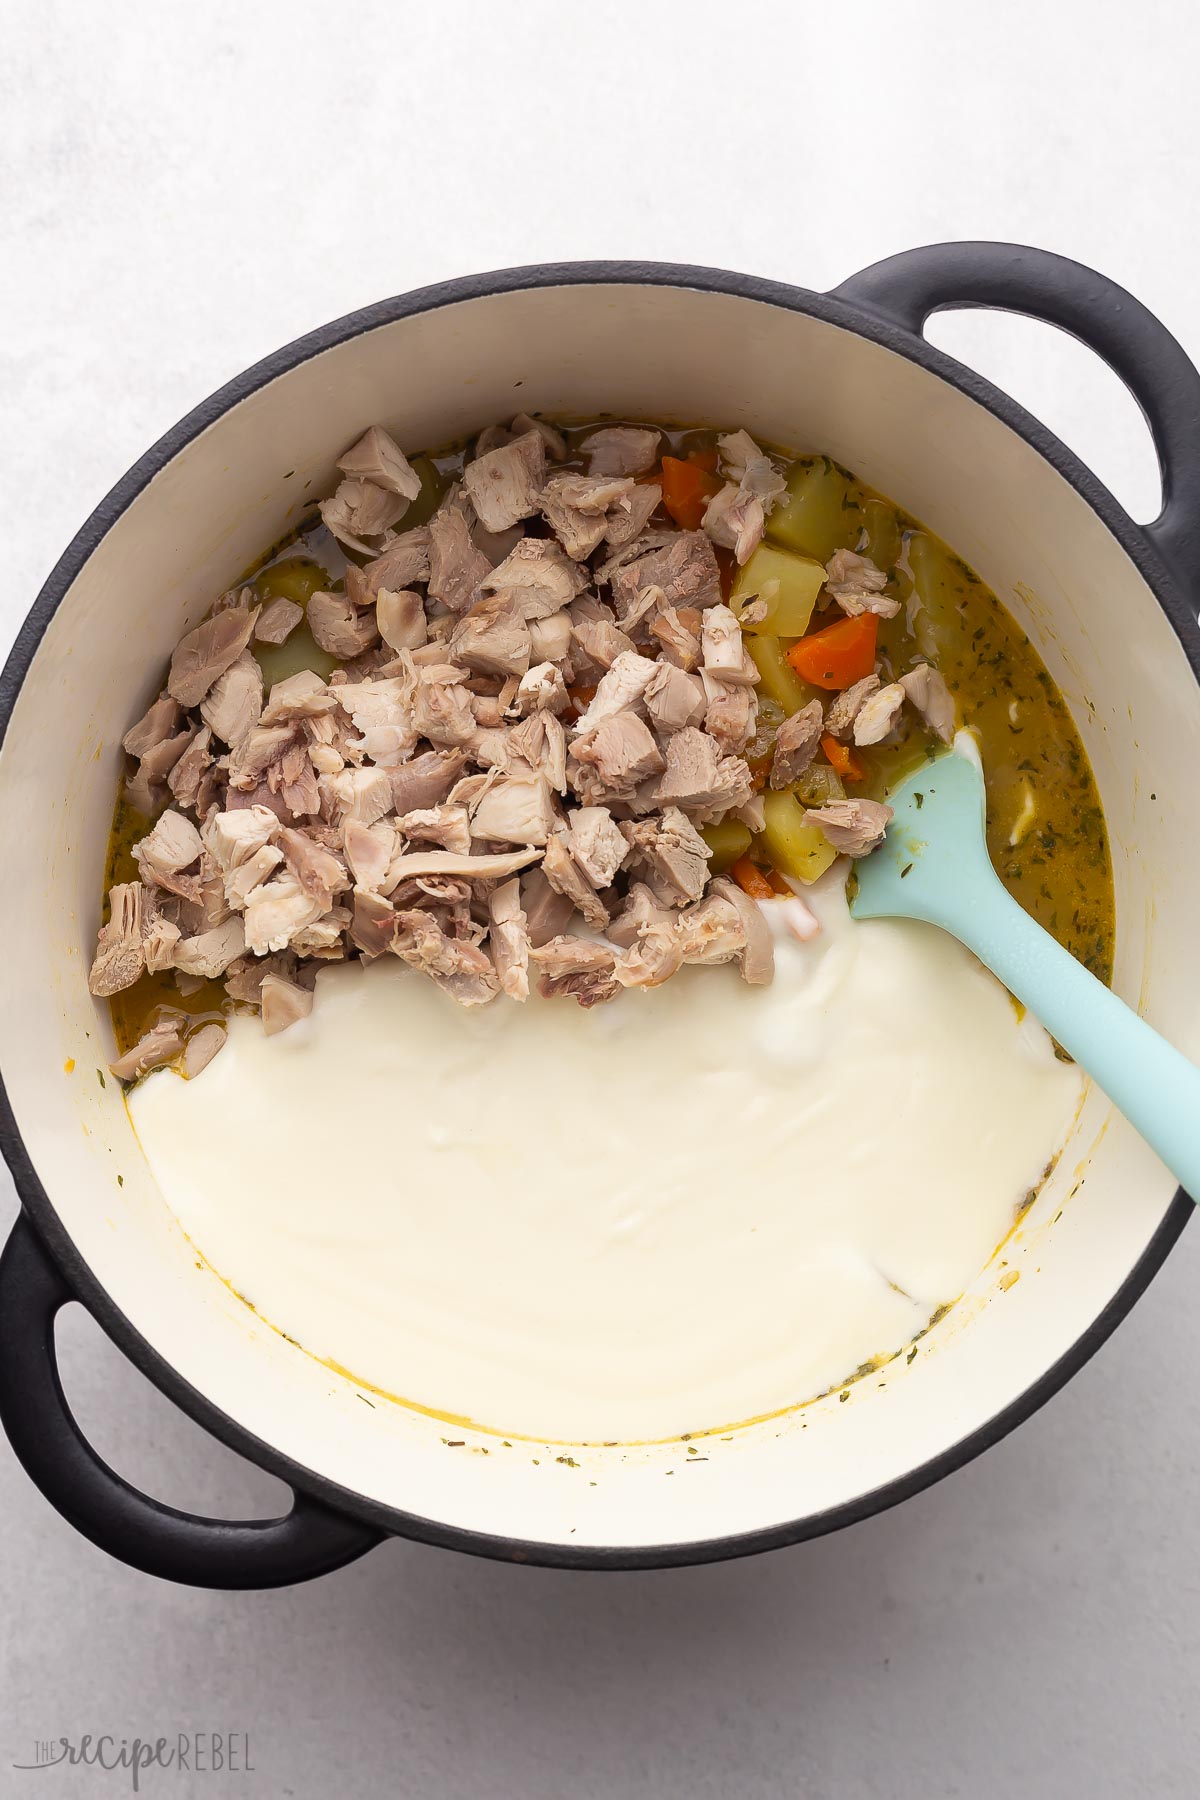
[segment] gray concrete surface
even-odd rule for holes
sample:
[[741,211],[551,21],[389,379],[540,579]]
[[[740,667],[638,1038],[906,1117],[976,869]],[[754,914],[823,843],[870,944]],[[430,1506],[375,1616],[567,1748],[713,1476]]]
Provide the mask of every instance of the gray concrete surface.
[[[823,10],[780,3],[603,6],[468,0],[458,7],[215,0],[206,5],[8,0],[0,12],[0,463],[4,501],[0,631],[9,639],[54,559],[88,511],[138,454],[196,400],[280,341],[381,295],[457,273],[544,258],[643,256],[720,264],[821,286],[894,249],[954,235],[1013,237],[1067,251],[1125,280],[1200,354],[1193,82],[1200,26],[1170,0],[967,8],[940,1]],[[398,1543],[305,1590],[231,1597],[175,1590],[116,1566],[52,1514],[0,1444],[0,1793],[65,1796],[129,1792],[128,1775],[91,1769],[20,1771],[42,1737],[246,1731],[253,1772],[145,1775],[143,1793],[448,1800],[737,1796],[739,1800],[1040,1800],[1194,1796],[1200,1789],[1197,1475],[1200,1236],[1191,1231],[1130,1322],[1059,1399],[986,1458],[905,1507],[830,1540],[744,1564],[647,1576],[576,1576],[494,1566]],[[157,1395],[74,1308],[60,1330],[65,1383],[84,1427],[119,1469],[168,1501],[228,1515],[272,1507],[276,1485],[210,1441]],[[1155,509],[1154,458],[1129,396],[1078,346],[1028,322],[965,315],[936,323],[935,337],[1010,387],[1077,448],[1140,517]],[[4,843],[5,878],[21,880],[20,843]]]

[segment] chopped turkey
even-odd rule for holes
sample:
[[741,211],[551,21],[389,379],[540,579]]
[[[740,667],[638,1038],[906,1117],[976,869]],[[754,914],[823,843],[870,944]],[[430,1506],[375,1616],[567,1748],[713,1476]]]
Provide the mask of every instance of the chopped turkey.
[[502,992],[510,998],[520,1001],[527,1000],[529,991],[528,968],[530,945],[527,919],[521,904],[519,880],[515,877],[494,887],[488,896],[489,935],[488,944],[492,961]]
[[866,856],[882,842],[887,827],[893,816],[892,809],[887,805],[867,799],[849,799],[829,802],[824,807],[807,809],[805,821],[818,826],[829,844],[839,853],[854,857]]
[[393,953],[430,978],[463,1006],[483,1004],[493,1000],[500,989],[494,969],[485,953],[469,939],[453,936],[442,930],[437,920],[423,911],[412,909],[397,912],[391,947]]
[[414,810],[434,807],[444,800],[463,771],[466,763],[465,752],[454,750],[430,750],[417,755],[409,761],[389,770],[393,808],[399,816]]
[[499,777],[480,798],[473,810],[470,829],[473,838],[487,841],[542,846],[558,822],[550,784],[542,773],[526,766],[518,765]]
[[201,704],[201,717],[214,735],[230,747],[239,743],[260,719],[263,703],[263,677],[260,665],[250,651],[244,651],[216,681]]
[[411,842],[431,843],[463,856],[470,856],[472,847],[470,817],[465,805],[443,804],[434,807],[412,810],[398,820],[399,828],[404,837]]
[[955,709],[953,699],[942,675],[924,662],[899,678],[899,684],[910,702],[929,728],[946,743],[953,739],[955,727]]
[[425,876],[463,876],[469,880],[502,879],[516,873],[541,857],[541,849],[531,847],[508,852],[474,854],[465,856],[443,850],[404,852],[394,859],[388,879],[397,886],[402,880]]
[[662,488],[660,483],[639,482],[633,485],[632,489],[615,502],[608,514],[604,537],[606,543],[615,548],[620,548],[634,541],[646,528],[651,517],[662,500]]
[[426,643],[428,632],[424,602],[421,595],[414,589],[392,589],[380,588],[376,598],[376,625],[383,642],[395,650],[414,649]]
[[900,601],[884,594],[888,576],[869,559],[849,550],[836,551],[826,567],[826,589],[847,617],[870,612],[888,620],[900,611]]
[[576,724],[576,734],[582,736],[610,716],[630,712],[641,700],[655,672],[655,662],[632,651],[619,653],[597,686],[594,696]]
[[317,644],[329,654],[339,659],[355,658],[380,640],[374,612],[359,612],[346,594],[319,591],[312,594],[308,602],[307,617],[309,628]]
[[397,837],[395,829],[384,820],[370,826],[348,817],[344,830],[344,851],[347,863],[358,889],[375,892],[382,891],[388,884],[389,872],[396,853]]
[[619,622],[623,624],[636,607],[639,594],[649,585],[662,589],[662,607],[695,606],[702,609],[722,602],[720,573],[710,540],[702,531],[681,531],[670,534],[666,543],[646,551],[613,572],[612,589]]
[[565,795],[567,790],[567,751],[565,731],[562,722],[550,711],[543,709],[531,714],[507,733],[508,760],[511,767],[519,760],[541,773],[558,794]]
[[605,536],[610,511],[632,494],[634,483],[626,478],[587,474],[565,473],[553,475],[546,483],[539,500],[541,511],[568,555],[581,561],[593,552]]
[[388,677],[365,682],[339,684],[334,691],[343,710],[351,717],[361,737],[351,741],[351,747],[362,752],[381,769],[389,769],[403,763],[412,753],[420,736],[414,721],[411,700],[413,684],[403,677]]
[[652,804],[676,805],[703,824],[746,803],[754,790],[748,765],[739,757],[722,755],[714,739],[695,727],[686,727],[668,737],[665,744],[666,769],[656,783],[652,784],[649,797]]
[[718,603],[709,607],[702,616],[701,644],[704,670],[727,681],[750,684],[757,680],[757,671],[752,662],[748,673],[745,667],[747,659],[737,618],[726,604]]
[[733,550],[739,566],[745,564],[764,538],[766,516],[762,499],[731,483],[726,483],[709,501],[702,518],[702,528],[715,543]]
[[260,886],[249,898],[244,913],[245,947],[257,955],[286,949],[294,933],[316,921],[323,910],[320,901],[311,897],[303,888],[295,874],[289,869]]
[[420,478],[394,440],[382,427],[373,424],[357,442],[338,459],[338,467],[346,476],[361,478],[410,502],[419,496],[421,489]]
[[352,816],[366,824],[372,824],[392,810],[392,789],[389,770],[371,768],[349,769],[334,777],[321,777],[323,812],[327,805],[329,819],[342,827],[346,818]]
[[771,931],[757,901],[745,894],[737,884],[726,877],[716,877],[712,884],[712,893],[727,900],[738,912],[747,939],[739,960],[743,977],[750,985],[768,985],[774,977],[774,946]]
[[265,726],[271,726],[302,718],[314,718],[333,711],[338,703],[338,695],[311,670],[303,670],[272,685],[260,722]]
[[815,698],[784,721],[777,730],[769,779],[772,789],[786,789],[805,772],[812,762],[825,727],[822,702]]
[[482,674],[524,674],[530,663],[531,643],[529,629],[516,596],[503,591],[480,598],[462,617],[451,635],[448,647],[450,656],[467,668]]
[[162,814],[149,834],[133,845],[132,853],[144,883],[170,887],[170,879],[187,869],[199,859],[203,847],[200,834],[193,822],[184,815],[171,808]]
[[152,917],[153,901],[140,883],[116,884],[109,892],[110,918],[99,930],[97,948],[89,976],[89,988],[95,996],[106,997],[132,986],[145,970],[144,940]]
[[504,446],[490,451],[468,463],[463,474],[463,486],[482,524],[490,531],[501,531],[536,512],[540,493],[545,480],[546,443],[540,432],[534,428]]
[[201,1026],[190,1034],[185,1042],[181,1064],[181,1070],[185,1079],[193,1079],[202,1072],[224,1047],[227,1041],[227,1030],[222,1024],[212,1021]]
[[525,912],[530,943],[540,945],[565,932],[575,912],[575,905],[570,896],[555,889],[546,877],[543,867],[539,866],[523,873],[520,879],[521,903]]
[[260,988],[260,1000],[264,1033],[269,1036],[287,1029],[311,1012],[313,1001],[312,991],[280,976],[269,974],[264,976]]
[[589,475],[634,476],[649,470],[656,461],[661,432],[655,427],[616,426],[601,428],[589,434],[582,445],[587,461]]
[[267,879],[284,860],[284,852],[274,844],[263,846],[245,861],[224,875],[222,885],[225,900],[230,907],[239,910],[244,909],[247,900],[260,884]]
[[669,607],[660,611],[651,624],[650,631],[661,647],[659,654],[660,658],[688,672],[698,670],[701,660],[701,648],[700,635],[702,615],[698,610]]
[[138,1041],[129,1051],[111,1061],[108,1066],[112,1074],[121,1080],[134,1081],[151,1070],[171,1062],[179,1055],[184,1043],[184,1020],[178,1015],[161,1017]]
[[353,564],[347,564],[346,577],[347,592],[356,606],[364,607],[372,603],[383,590],[397,591],[430,579],[431,567],[430,559],[432,534],[427,524],[409,530],[393,539],[380,554],[360,568]]
[[513,702],[513,708],[522,718],[542,711],[558,715],[569,705],[569,698],[561,671],[552,660],[547,660],[532,666],[522,675]]
[[511,431],[514,436],[519,436],[532,430],[537,432],[542,436],[548,457],[556,461],[561,461],[566,458],[568,450],[566,439],[560,431],[547,421],[523,412],[516,414],[511,423]]
[[586,1007],[612,999],[621,989],[615,977],[616,955],[611,947],[584,938],[560,936],[530,950],[530,959],[540,972],[538,991],[544,997],[572,997],[582,1006]]
[[281,596],[263,606],[253,635],[257,641],[274,645],[282,644],[300,623],[304,615],[303,609],[296,603]]
[[676,806],[666,806],[661,814],[646,819],[624,822],[620,828],[628,843],[632,854],[631,866],[640,871],[655,898],[664,906],[677,907],[698,899],[703,892],[709,876],[709,848],[683,812]]
[[438,746],[467,745],[474,737],[477,729],[469,690],[463,685],[464,671],[448,663],[423,667],[413,700],[412,724],[418,734]]
[[456,486],[449,491],[430,523],[428,594],[452,612],[464,612],[473,602],[480,584],[491,572],[493,565],[472,539],[460,491]]
[[666,734],[703,723],[708,702],[703,681],[670,662],[660,661],[654,665],[652,676],[644,691],[643,700],[650,722],[659,733]]
[[[573,854],[566,834],[560,831],[549,838],[541,865],[541,872],[549,886],[570,903],[571,910],[579,910],[587,924],[596,930],[603,931],[608,925],[610,914],[591,881],[585,874]],[[531,932],[532,941],[537,945],[540,940],[538,935]]]
[[247,943],[242,917],[233,915],[221,924],[190,938],[182,939],[173,950],[173,966],[184,973],[210,980],[223,975],[230,965],[245,953]]
[[346,547],[370,555],[375,552],[366,539],[380,536],[399,520],[408,507],[408,500],[394,492],[361,478],[347,478],[342,481],[332,496],[319,502],[320,515],[327,529]]
[[572,636],[589,660],[607,672],[621,655],[637,656],[633,640],[607,619],[580,618],[572,627]]
[[746,747],[755,733],[757,714],[757,696],[752,686],[715,676],[706,668],[700,673],[706,704],[703,727],[724,752],[737,754]]
[[181,705],[165,690],[152,704],[145,714],[126,734],[122,741],[124,750],[139,761],[156,747],[171,740],[178,734],[183,716]]
[[216,613],[184,637],[172,655],[167,685],[170,696],[187,709],[199,705],[217,680],[237,659],[247,647],[259,619],[259,608],[233,607]]
[[[573,761],[594,772],[604,794],[615,798],[632,792],[646,778],[663,770],[665,766],[664,756],[646,724],[632,711],[622,711],[605,715],[575,740],[572,749]],[[576,789],[584,798],[584,788]]]
[[177,733],[156,743],[141,756],[136,774],[126,783],[125,794],[131,806],[143,817],[151,818],[162,803],[164,786],[197,735],[195,724],[189,722]]
[[629,854],[629,846],[607,808],[595,806],[578,807],[571,813],[567,836],[572,857],[598,891],[611,887],[617,873]]
[[566,553],[556,538],[522,538],[505,558],[479,584],[483,593],[507,593],[516,598],[526,622],[549,617],[571,602],[587,586],[587,574]]
[[660,906],[646,883],[636,881],[631,885],[626,903],[609,928],[608,939],[622,948],[624,954],[617,959],[614,975],[622,987],[653,988],[677,973],[682,961],[681,947],[675,931],[675,913]]
[[684,963],[705,966],[723,965],[740,957],[746,948],[747,937],[739,909],[723,896],[711,892],[678,914],[675,932]]

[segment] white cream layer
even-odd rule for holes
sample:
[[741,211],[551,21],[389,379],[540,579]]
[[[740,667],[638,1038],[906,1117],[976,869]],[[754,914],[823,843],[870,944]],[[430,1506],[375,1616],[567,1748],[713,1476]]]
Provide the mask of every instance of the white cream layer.
[[201,1252],[275,1327],[369,1383],[425,1406],[515,1434],[578,1441],[661,1437],[741,1420],[810,1398],[877,1354],[896,1350],[976,1277],[1070,1129],[1081,1078],[966,951],[936,929],[904,921],[851,922],[836,875],[810,891],[824,931],[808,945],[782,939],[774,985],[751,991],[733,969],[687,970],[661,988],[584,1011],[568,1001],[506,1002],[466,1012],[394,960],[324,970],[310,1019],[270,1040],[252,1019],[234,1019],[227,1047],[193,1084],[161,1071],[132,1092],[129,1111],[162,1193]]

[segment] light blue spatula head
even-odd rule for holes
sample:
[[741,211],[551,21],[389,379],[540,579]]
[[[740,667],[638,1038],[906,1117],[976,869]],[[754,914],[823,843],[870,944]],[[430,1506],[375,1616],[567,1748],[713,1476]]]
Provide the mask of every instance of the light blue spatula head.
[[957,935],[955,922],[973,904],[981,887],[989,891],[996,883],[985,842],[985,790],[981,768],[965,744],[934,759],[888,796],[895,816],[879,849],[856,865],[857,893],[850,906],[854,917],[908,916],[940,924]]
[[854,918],[909,917],[941,926],[967,945],[1034,1014],[1125,1115],[1193,1197],[1200,1197],[1200,1071],[1082,966],[1009,895],[992,868],[985,840],[985,783],[973,742],[960,733],[955,747],[906,780],[888,797],[895,815],[879,848],[856,864],[857,890],[850,907]]

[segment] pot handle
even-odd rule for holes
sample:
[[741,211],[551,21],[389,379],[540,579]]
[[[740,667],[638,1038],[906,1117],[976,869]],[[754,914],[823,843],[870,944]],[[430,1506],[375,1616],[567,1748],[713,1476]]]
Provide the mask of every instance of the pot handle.
[[177,1510],[138,1491],[112,1470],[86,1442],[71,1413],[60,1380],[54,1342],[54,1322],[61,1307],[76,1297],[23,1214],[19,1215],[0,1258],[0,1420],[22,1465],[49,1503],[83,1535],[123,1563],[160,1578],[212,1589],[268,1588],[295,1583],[332,1571],[371,1549],[383,1535],[296,1492],[291,1512],[277,1519],[236,1521],[212,1520]]
[[962,308],[992,308],[1020,313],[1064,329],[1100,356],[1127,385],[1144,414],[1154,442],[1162,475],[1163,507],[1157,519],[1142,528],[1191,597],[1200,593],[1200,375],[1181,345],[1155,315],[1116,282],[1071,259],[1034,248],[1001,242],[968,241],[926,246],[892,256],[857,273],[833,291],[834,295],[919,337],[931,313]]

